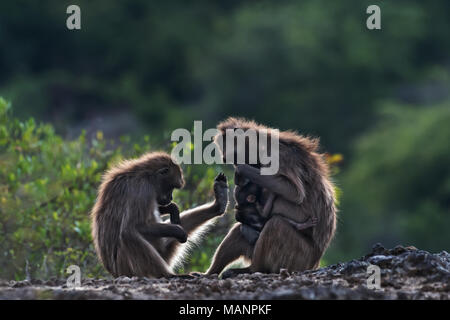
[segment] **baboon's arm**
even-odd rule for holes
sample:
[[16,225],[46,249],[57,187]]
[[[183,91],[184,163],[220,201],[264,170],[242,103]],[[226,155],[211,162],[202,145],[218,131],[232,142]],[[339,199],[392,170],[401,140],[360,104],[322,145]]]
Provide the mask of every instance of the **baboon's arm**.
[[217,249],[212,260],[212,264],[207,271],[206,274],[210,275],[213,274],[220,274],[225,267],[242,256],[245,256],[250,259],[253,251],[253,246],[245,239],[241,233],[241,224],[237,222],[232,228]]
[[120,240],[121,242],[117,252],[115,264],[113,262],[113,267],[112,274],[116,277],[123,275],[130,276],[141,276],[166,277],[173,274],[168,265],[150,242],[146,241],[145,236],[140,233],[135,227],[129,227],[124,229],[120,236]]
[[310,218],[311,218],[312,212],[303,208],[303,207],[296,204],[281,197],[276,197],[273,204],[271,212],[271,216],[277,215],[282,216],[296,222],[301,223],[305,221]]
[[255,183],[262,187],[267,189],[276,194],[294,203],[299,204],[304,200],[305,194],[303,188],[300,189],[293,183],[287,178],[278,174],[274,175],[261,175],[259,169],[246,164],[242,164],[236,166],[237,173],[246,177]]
[[318,219],[314,217],[310,218],[306,221],[302,223],[298,223],[288,218],[281,216],[281,217],[297,230],[299,231],[302,230],[307,229],[316,225],[318,221]]
[[268,218],[271,213],[273,205],[276,195],[272,192],[271,191],[262,210],[261,214],[264,218]]
[[[217,208],[214,203],[210,203],[185,211],[180,214],[180,224],[170,224],[171,226],[175,226],[183,229],[188,238],[192,236],[195,232],[199,228],[210,220],[219,215],[218,214]],[[170,264],[171,259],[173,258],[176,252],[180,242],[175,239],[169,239],[166,243],[165,248],[161,253],[161,256]]]
[[148,240],[150,241],[156,238],[168,237],[177,239],[177,241],[183,243],[187,241],[187,235],[185,231],[180,226],[172,224],[162,223],[150,223],[152,224],[142,225],[137,227],[138,231]]

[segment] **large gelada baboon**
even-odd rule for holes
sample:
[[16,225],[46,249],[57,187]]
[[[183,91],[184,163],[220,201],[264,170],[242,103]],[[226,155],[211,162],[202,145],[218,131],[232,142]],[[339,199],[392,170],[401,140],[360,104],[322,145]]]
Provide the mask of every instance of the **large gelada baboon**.
[[[254,245],[245,237],[241,223],[236,223],[229,232],[216,251],[211,265],[206,274],[218,274],[229,264],[239,258],[244,257],[250,261],[249,267],[238,269],[229,269],[222,276],[226,277],[241,273],[253,272],[276,273],[282,268],[292,271],[301,271],[317,268],[320,260],[331,240],[334,234],[336,226],[336,213],[334,188],[329,178],[328,167],[322,155],[318,153],[318,141],[298,134],[291,131],[281,131],[279,135],[279,172],[274,175],[260,175],[261,163],[251,165],[247,163],[241,164],[234,163],[236,176],[247,179],[274,194],[272,206],[268,219]],[[217,126],[219,133],[217,137],[224,138],[227,130],[233,130],[240,129],[244,130],[252,129],[259,133],[267,131],[268,135],[275,134],[275,130],[244,119],[229,118]],[[313,221],[313,226],[300,231],[289,220],[302,224]],[[226,155],[225,143],[217,143],[222,153]],[[239,184],[235,189],[235,199],[239,194]]]
[[[105,268],[114,276],[128,276],[167,277],[174,276],[171,266],[182,257],[185,251],[179,246],[188,239],[194,241],[199,238],[200,233],[205,230],[207,222],[225,212],[228,200],[228,187],[226,177],[221,173],[216,178],[214,184],[215,201],[179,214],[178,207],[172,202],[172,191],[183,186],[184,182],[181,168],[173,160],[167,153],[156,152],[146,154],[137,159],[124,161],[112,168],[103,176],[103,180],[98,192],[97,200],[91,214],[92,222],[92,235],[97,253]],[[163,222],[159,214],[170,213],[171,221],[180,224],[167,223]]]

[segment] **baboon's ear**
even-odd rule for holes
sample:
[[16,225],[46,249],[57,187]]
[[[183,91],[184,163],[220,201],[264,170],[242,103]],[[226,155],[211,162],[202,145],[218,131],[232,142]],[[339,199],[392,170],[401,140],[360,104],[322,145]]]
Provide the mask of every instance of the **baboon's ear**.
[[164,175],[165,175],[169,172],[169,168],[168,167],[164,167],[162,168],[157,170],[157,174]]

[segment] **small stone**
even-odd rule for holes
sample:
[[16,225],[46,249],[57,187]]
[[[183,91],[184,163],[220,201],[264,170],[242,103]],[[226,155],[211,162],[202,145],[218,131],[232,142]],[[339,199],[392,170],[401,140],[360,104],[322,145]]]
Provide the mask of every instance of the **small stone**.
[[116,278],[114,281],[114,283],[118,284],[122,284],[129,283],[133,280],[131,278],[124,276],[123,276]]
[[233,283],[231,279],[227,279],[225,280],[220,280],[219,282],[221,287],[225,289],[229,289],[231,288]]
[[387,249],[380,244],[382,243],[376,243],[372,248],[372,253],[375,254],[383,254],[386,250]]
[[290,276],[290,275],[287,269],[280,269],[280,276],[283,280],[284,279]]
[[18,281],[12,284],[13,289],[14,288],[18,288],[27,286],[31,285],[30,281],[26,280],[22,281]]

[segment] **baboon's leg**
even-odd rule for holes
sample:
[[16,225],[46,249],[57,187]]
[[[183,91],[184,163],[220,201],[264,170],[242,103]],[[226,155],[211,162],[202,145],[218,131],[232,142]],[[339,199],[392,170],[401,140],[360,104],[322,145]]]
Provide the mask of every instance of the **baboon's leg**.
[[304,188],[299,189],[294,185],[286,178],[277,174],[278,175],[261,175],[259,169],[246,164],[236,165],[236,170],[239,174],[244,176],[248,178],[252,182],[257,184],[262,187],[267,189],[276,194],[284,198],[297,204],[301,203],[305,197],[305,193]]
[[221,214],[214,203],[208,204],[192,209],[186,211],[180,214],[180,224],[189,236],[197,229],[205,223]]
[[119,247],[117,251],[114,276],[126,276],[130,277],[135,276],[158,277],[167,277],[173,274],[170,269],[170,268],[154,247],[140,235],[137,230],[131,230],[122,233]]
[[212,260],[212,263],[207,272],[205,273],[209,275],[214,274],[218,274],[228,265],[242,256],[246,256],[247,258],[251,258],[253,247],[246,240],[241,233],[240,229],[241,225],[240,223],[236,223],[229,232],[217,249]]
[[214,187],[215,201],[209,204],[204,205],[197,208],[185,211],[181,215],[181,225],[188,234],[189,235],[202,225],[207,221],[220,215],[224,213],[226,209],[228,202],[228,186],[226,176],[222,173],[215,178]]
[[300,233],[289,225],[289,223],[279,216],[273,216],[266,224],[260,235],[255,245],[251,264],[250,268],[252,272],[274,273],[278,273],[282,267],[291,271],[303,271],[315,268],[318,263],[321,255],[310,240],[305,237]]
[[[194,234],[197,229],[204,225],[210,220],[217,217],[218,213],[217,209],[214,204],[208,204],[189,210],[180,214],[180,225],[186,233],[188,238]],[[168,239],[165,248],[161,254],[164,259],[169,262],[176,252],[179,245],[179,241],[172,239]]]
[[[193,209],[188,210],[180,214],[180,224],[187,234],[188,238],[195,233],[195,231],[204,225],[210,220],[224,213],[228,203],[228,186],[226,176],[222,173],[216,177],[214,185],[215,201]],[[167,242],[166,249],[162,253],[162,257],[168,262],[174,255],[178,247],[179,243],[173,239],[172,239]]]

